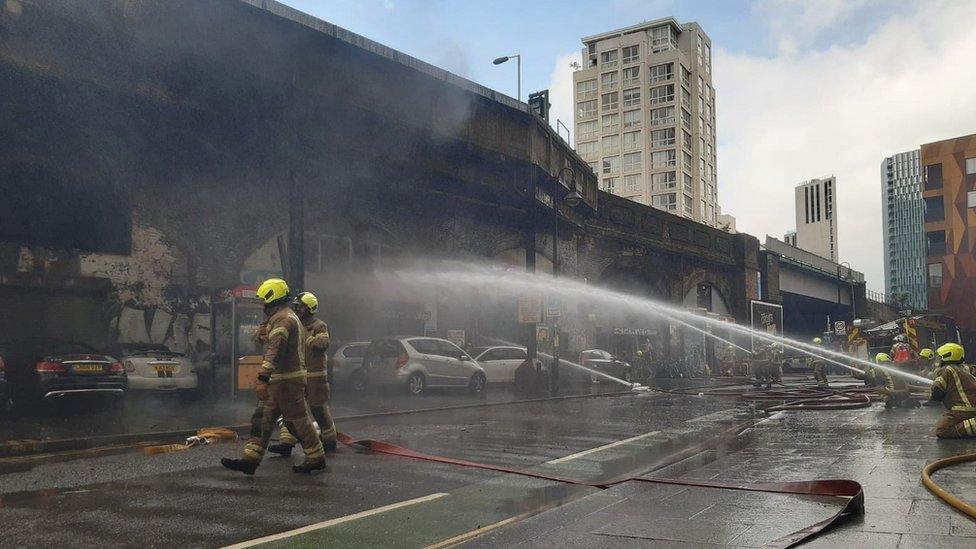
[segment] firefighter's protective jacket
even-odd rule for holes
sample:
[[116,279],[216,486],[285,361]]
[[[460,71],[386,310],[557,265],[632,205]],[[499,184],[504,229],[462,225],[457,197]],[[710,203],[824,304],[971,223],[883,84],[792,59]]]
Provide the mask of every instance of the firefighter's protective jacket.
[[305,355],[305,362],[308,372],[308,377],[320,377],[326,375],[326,361],[327,357],[326,352],[330,343],[330,336],[327,324],[319,319],[310,316],[302,320],[302,323],[306,333],[304,341]]
[[932,399],[941,401],[946,410],[961,412],[976,412],[976,379],[963,364],[949,364],[940,369],[933,383],[932,394]]
[[290,307],[282,306],[267,319],[267,340],[264,346],[264,353],[263,362],[261,367],[262,373],[270,376],[270,382],[274,383],[287,380],[304,380],[306,376],[304,347],[305,331],[297,316]]
[[884,393],[891,395],[905,395],[909,394],[909,388],[907,382],[904,377],[894,374],[887,370],[879,369],[884,377]]

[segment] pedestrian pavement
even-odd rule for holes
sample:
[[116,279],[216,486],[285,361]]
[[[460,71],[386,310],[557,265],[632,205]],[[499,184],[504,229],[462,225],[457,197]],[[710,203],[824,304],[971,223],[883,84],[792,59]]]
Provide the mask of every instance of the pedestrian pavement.
[[[657,474],[681,479],[752,482],[848,478],[862,483],[865,496],[865,514],[847,521],[807,543],[803,547],[938,548],[976,548],[976,521],[958,512],[931,494],[920,482],[920,470],[930,461],[955,454],[976,452],[976,440],[938,440],[933,433],[942,407],[927,407],[910,410],[887,410],[877,403],[866,410],[781,412],[759,423],[745,434],[750,440],[743,448],[716,457],[710,463],[671,475],[666,471]],[[839,498],[788,495],[630,482],[573,502],[472,540],[467,546],[570,547],[761,547],[776,539],[831,516],[838,509]],[[970,502],[976,502],[976,467],[967,463],[938,472],[933,478],[947,489]]]

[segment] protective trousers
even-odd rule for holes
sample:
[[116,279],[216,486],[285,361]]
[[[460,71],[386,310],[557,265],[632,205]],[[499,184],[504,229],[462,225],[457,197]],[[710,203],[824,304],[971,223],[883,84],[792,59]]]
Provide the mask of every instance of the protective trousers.
[[316,435],[305,401],[306,385],[302,380],[287,380],[269,384],[269,398],[259,403],[252,418],[251,435],[244,448],[244,459],[253,462],[260,462],[269,443],[279,416],[283,417],[285,426],[295,432],[303,447],[306,462],[320,462],[325,460],[324,447]]
[[972,438],[976,437],[976,412],[947,411],[940,419],[936,427],[936,435],[940,438]]
[[[320,440],[324,446],[333,446],[337,441],[337,432],[329,405],[331,391],[326,376],[315,376],[310,373],[308,378],[307,393],[307,403],[312,417],[318,424],[320,431]],[[298,444],[297,434],[290,431],[286,423],[279,432],[279,442],[292,446]]]
[[824,371],[825,367],[823,363],[818,362],[813,364],[813,374],[818,386],[823,387],[829,386],[828,379]]

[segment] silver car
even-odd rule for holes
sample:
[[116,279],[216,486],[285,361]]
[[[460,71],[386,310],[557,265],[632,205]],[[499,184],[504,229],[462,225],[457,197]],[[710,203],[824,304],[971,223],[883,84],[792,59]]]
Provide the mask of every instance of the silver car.
[[510,346],[493,346],[472,349],[475,360],[483,367],[491,383],[514,383],[516,369],[527,360],[527,352],[524,347]]
[[329,360],[329,379],[334,389],[337,385],[346,388],[351,387],[355,390],[362,390],[365,377],[361,369],[366,351],[370,344],[369,340],[344,344],[334,351]]
[[366,383],[372,386],[396,386],[405,388],[411,395],[422,395],[429,387],[467,387],[472,394],[483,394],[487,380],[484,369],[461,349],[448,340],[428,337],[379,338],[371,342],[364,359]]
[[163,345],[155,344],[123,344],[121,356],[128,379],[128,389],[137,391],[178,392],[187,397],[194,397],[198,386],[198,378],[194,365],[184,354],[171,351]]

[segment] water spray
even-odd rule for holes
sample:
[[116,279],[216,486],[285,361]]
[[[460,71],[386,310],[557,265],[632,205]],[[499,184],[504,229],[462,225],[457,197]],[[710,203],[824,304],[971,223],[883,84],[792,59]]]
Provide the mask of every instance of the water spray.
[[[631,383],[602,372],[581,365],[562,358],[558,359],[558,364],[567,364],[576,368],[583,370],[592,374],[626,386],[632,389],[640,384]],[[519,344],[491,337],[484,338],[502,345],[517,347],[522,347]],[[537,356],[541,356],[554,361],[554,356],[543,352],[537,351]]]
[[719,336],[670,315],[657,311],[651,311],[652,313],[669,320],[677,323],[724,343],[751,355],[755,353]]
[[530,291],[541,294],[554,293],[564,298],[586,299],[615,305],[640,313],[652,312],[703,321],[742,333],[778,342],[802,353],[820,358],[848,369],[854,367],[829,359],[826,355],[880,369],[925,385],[932,385],[932,380],[890,367],[803,342],[763,332],[747,327],[693,314],[687,311],[646,298],[627,294],[568,279],[559,279],[557,285],[553,280],[535,274],[506,271],[495,268],[466,266],[467,270],[443,270],[435,272],[420,272],[400,271],[394,274],[403,282],[408,282],[407,277],[415,283],[425,281],[435,284],[438,288],[455,287],[462,282],[474,287],[484,287],[504,281],[510,282],[511,290],[514,294]]

